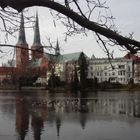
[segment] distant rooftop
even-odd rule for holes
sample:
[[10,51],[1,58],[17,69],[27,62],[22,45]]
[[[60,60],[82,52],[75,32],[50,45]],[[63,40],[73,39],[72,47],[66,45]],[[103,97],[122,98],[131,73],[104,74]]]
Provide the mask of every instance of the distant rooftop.
[[[80,55],[82,52],[74,52],[76,53],[72,53],[57,55],[51,55],[53,54],[44,53],[44,57],[49,61],[54,61],[56,63],[62,63],[60,64],[65,63],[71,61],[77,61],[79,59]],[[41,64],[42,58],[34,60],[30,60],[29,65],[29,66],[34,67],[39,67]],[[87,58],[88,58],[86,55],[84,56]]]
[[[79,59],[80,55],[82,52],[75,52],[75,53],[61,54],[57,56],[58,55],[44,54],[44,56],[50,61],[52,61],[54,59],[59,63],[64,63],[70,61],[77,61]],[[86,55],[85,56],[88,58]]]
[[[70,61],[77,61],[79,59],[80,55],[82,52],[76,52],[74,53],[62,54],[59,59],[60,59],[59,62],[60,63],[62,63]],[[84,54],[87,59],[88,57],[88,56]]]

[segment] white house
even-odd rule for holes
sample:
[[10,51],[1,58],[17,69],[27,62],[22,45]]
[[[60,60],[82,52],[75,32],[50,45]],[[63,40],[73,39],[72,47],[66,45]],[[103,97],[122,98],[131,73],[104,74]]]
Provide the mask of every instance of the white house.
[[97,78],[99,83],[102,82],[107,81],[114,82],[118,82],[124,84],[128,84],[128,83],[132,77],[132,60],[130,59],[121,58],[117,58],[109,60],[108,58],[93,58],[89,60],[88,77],[89,78],[95,79],[93,78],[95,77]]

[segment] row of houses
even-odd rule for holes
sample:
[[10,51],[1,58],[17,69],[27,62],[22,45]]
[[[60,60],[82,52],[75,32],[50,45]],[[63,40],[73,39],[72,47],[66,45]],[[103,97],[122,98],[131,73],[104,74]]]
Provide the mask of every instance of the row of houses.
[[[128,84],[132,79],[136,85],[140,83],[140,58],[137,56],[128,54],[123,57],[111,59],[105,58],[96,58],[92,56],[92,58],[87,57],[85,54],[84,54],[87,60],[88,66],[88,71],[87,78],[89,79],[93,79],[96,77],[99,83],[106,81],[110,81],[111,83],[115,83],[117,82],[123,84]],[[83,52],[79,52],[75,53],[72,53],[59,56],[61,57],[61,60],[56,64],[55,71],[56,75],[60,76],[60,79],[63,81],[70,81],[70,80],[74,74],[74,69],[76,64],[77,66],[80,55]],[[78,76],[79,74],[77,71]]]

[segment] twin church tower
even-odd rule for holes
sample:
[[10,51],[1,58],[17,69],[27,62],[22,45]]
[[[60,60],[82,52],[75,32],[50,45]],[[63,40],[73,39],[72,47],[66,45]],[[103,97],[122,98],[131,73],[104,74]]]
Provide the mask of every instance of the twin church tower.
[[[24,24],[24,20],[23,13],[21,13],[21,17],[20,28],[19,32],[18,41],[16,45],[16,68],[20,70],[20,69],[22,70],[29,65],[29,47],[26,41],[25,30]],[[39,23],[38,18],[38,14],[36,14],[36,18],[34,30],[34,36],[33,45],[31,47],[31,57],[32,61],[34,61],[43,57],[44,53],[43,46],[41,44],[40,38]]]

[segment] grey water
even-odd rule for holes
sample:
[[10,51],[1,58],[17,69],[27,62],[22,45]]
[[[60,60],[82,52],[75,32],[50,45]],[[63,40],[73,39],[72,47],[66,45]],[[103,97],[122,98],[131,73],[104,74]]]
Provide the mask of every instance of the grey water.
[[123,91],[102,92],[80,93],[81,92],[73,93],[69,92],[63,93],[50,93],[47,91],[30,90],[22,91],[12,91],[0,91],[0,140],[73,140],[120,140],[139,140],[140,138],[140,93],[135,91],[131,92]]

